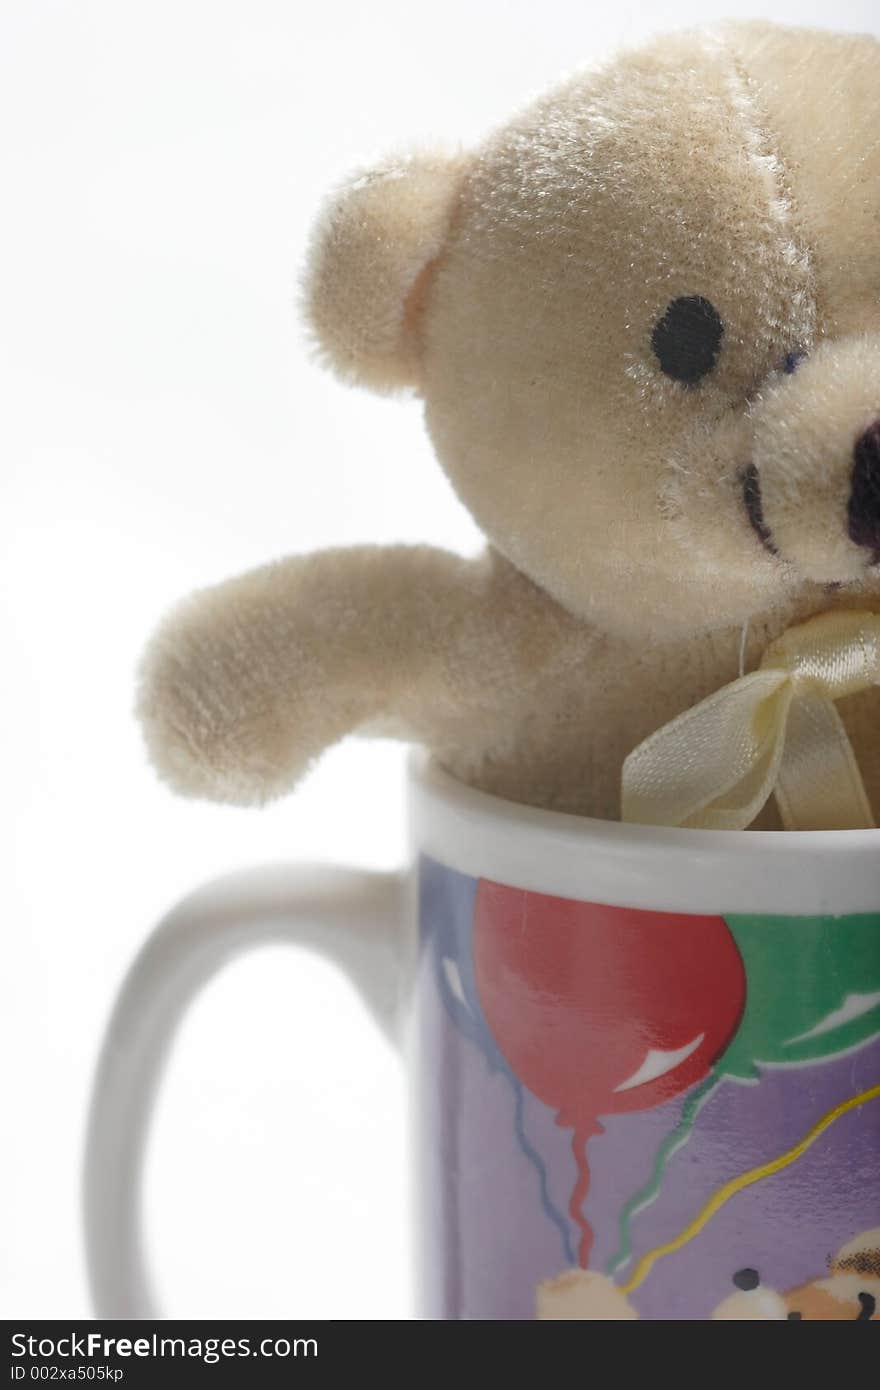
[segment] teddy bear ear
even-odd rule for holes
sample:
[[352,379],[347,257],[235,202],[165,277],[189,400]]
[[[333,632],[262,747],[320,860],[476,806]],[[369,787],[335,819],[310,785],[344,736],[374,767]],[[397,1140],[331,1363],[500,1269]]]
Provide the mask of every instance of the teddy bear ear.
[[450,225],[464,160],[441,155],[419,154],[388,161],[381,166],[355,174],[330,197],[314,231],[304,282],[304,310],[321,355],[343,378],[384,392],[419,384],[420,317],[433,265],[442,249]]
[[830,1264],[831,1273],[854,1273],[880,1280],[880,1227],[876,1227],[855,1237],[840,1249]]

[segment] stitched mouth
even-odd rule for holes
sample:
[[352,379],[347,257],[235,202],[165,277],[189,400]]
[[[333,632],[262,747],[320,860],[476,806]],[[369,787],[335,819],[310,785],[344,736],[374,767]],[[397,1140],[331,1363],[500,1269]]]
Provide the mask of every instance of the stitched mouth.
[[743,500],[748,521],[764,547],[773,555],[777,555],[778,551],[764,517],[760,478],[755,463],[751,463],[743,470],[742,479]]

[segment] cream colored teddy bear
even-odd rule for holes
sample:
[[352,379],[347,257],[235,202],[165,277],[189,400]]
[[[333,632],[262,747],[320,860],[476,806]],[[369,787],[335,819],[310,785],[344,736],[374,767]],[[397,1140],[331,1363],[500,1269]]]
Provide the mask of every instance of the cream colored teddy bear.
[[[762,1285],[758,1271],[747,1268],[737,1271],[732,1278],[736,1290],[720,1302],[710,1316],[714,1320],[878,1320],[880,1316],[880,1227],[862,1233],[844,1245],[829,1264],[828,1274],[782,1293]],[[639,1316],[623,1290],[607,1276],[597,1272],[573,1269],[540,1284],[536,1292],[536,1317],[540,1320],[634,1320]]]
[[[246,804],[285,793],[327,746],[353,730],[425,743],[459,779],[519,802],[616,818],[623,758],[648,734],[758,661],[768,642],[789,624],[834,606],[869,608],[880,599],[880,51],[875,39],[753,24],[669,36],[561,85],[467,156],[415,155],[358,175],[337,193],[317,227],[306,279],[306,312],[326,361],[346,379],[382,391],[417,390],[440,462],[490,542],[475,561],[425,547],[359,548],[293,557],[193,596],[160,627],[143,665],[140,711],[157,768],[181,792]],[[876,811],[880,806],[880,704],[874,690],[840,702]]]

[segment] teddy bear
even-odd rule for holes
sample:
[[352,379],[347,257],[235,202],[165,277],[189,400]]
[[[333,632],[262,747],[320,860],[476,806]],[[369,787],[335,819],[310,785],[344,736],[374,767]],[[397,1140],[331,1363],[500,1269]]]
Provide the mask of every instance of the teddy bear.
[[[880,1303],[880,1227],[860,1234],[845,1244],[829,1263],[829,1274],[782,1293],[763,1286],[758,1271],[746,1267],[733,1274],[734,1292],[719,1303],[711,1315],[711,1320],[877,1320]],[[635,1320],[639,1316],[624,1292],[608,1277],[595,1271],[571,1270],[538,1286],[535,1311],[538,1320]]]
[[[525,804],[612,819],[620,816],[623,761],[648,735],[758,663],[767,646],[789,626],[834,609],[869,609],[880,597],[880,47],[874,38],[752,22],[665,36],[573,77],[521,112],[472,152],[407,154],[357,173],[332,195],[315,230],[304,278],[303,304],[319,356],[346,381],[381,392],[417,392],[440,465],[488,540],[484,553],[470,559],[425,546],[357,547],[283,559],[190,597],[161,624],[143,660],[138,709],[158,772],[182,793],[247,805],[285,794],[330,744],[351,733],[395,737],[425,745],[452,775],[476,788]],[[842,699],[838,707],[875,807],[880,809],[880,700],[874,688]],[[778,824],[772,802],[753,823]]]

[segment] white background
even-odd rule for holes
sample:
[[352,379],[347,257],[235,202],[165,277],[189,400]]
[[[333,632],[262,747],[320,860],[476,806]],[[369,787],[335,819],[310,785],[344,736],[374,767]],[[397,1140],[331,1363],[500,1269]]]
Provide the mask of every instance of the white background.
[[[0,1231],[0,1316],[70,1317],[88,1314],[79,1210],[81,1147],[90,1076],[107,1011],[127,964],[160,913],[199,880],[241,865],[296,856],[393,867],[403,856],[401,749],[352,742],[331,752],[296,796],[260,813],[178,801],[151,776],[131,713],[134,668],[146,635],[175,596],[287,551],[364,540],[426,540],[468,550],[479,538],[433,462],[416,405],[345,390],[309,362],[295,314],[295,285],[311,217],[324,189],[352,164],[412,142],[470,142],[562,72],[648,30],[759,10],[759,2],[622,4],[543,0],[526,3],[258,0],[5,0],[0,9],[0,561],[2,960],[0,999],[4,1080]],[[226,972],[200,998],[179,1038],[153,1130],[146,1211],[165,1310],[183,1316],[400,1318],[409,1312],[403,1091],[398,1060],[374,1032],[350,986],[326,963],[278,947]],[[876,26],[876,0],[765,3],[768,17],[864,30]]]

